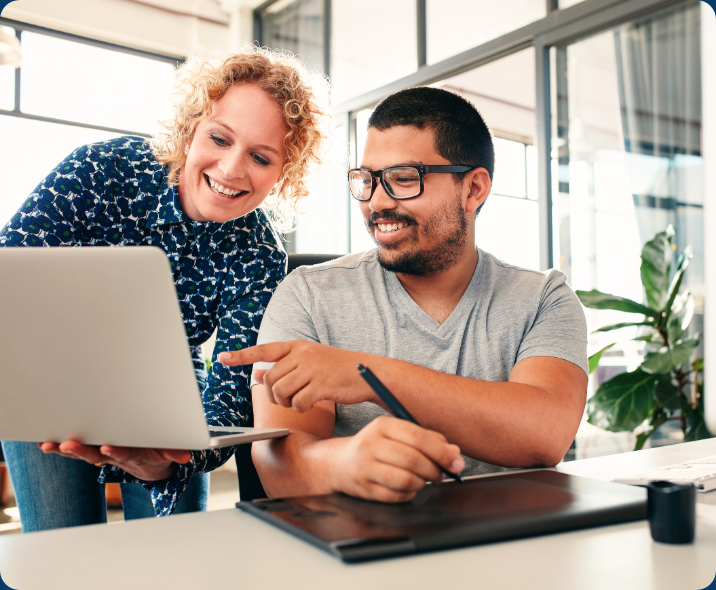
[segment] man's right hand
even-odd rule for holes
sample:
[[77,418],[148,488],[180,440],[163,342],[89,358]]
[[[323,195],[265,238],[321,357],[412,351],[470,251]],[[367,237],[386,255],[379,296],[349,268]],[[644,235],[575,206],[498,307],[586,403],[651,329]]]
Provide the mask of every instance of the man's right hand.
[[464,469],[464,461],[457,446],[449,443],[442,434],[393,417],[378,417],[354,436],[343,438],[332,459],[332,487],[347,494],[370,500],[395,503],[410,501],[427,481],[439,481],[444,477],[440,467],[457,474]]

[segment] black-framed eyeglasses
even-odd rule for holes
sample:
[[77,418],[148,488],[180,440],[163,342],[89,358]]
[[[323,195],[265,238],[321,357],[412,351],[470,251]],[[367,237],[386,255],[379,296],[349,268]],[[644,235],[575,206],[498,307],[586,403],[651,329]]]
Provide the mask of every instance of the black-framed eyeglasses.
[[394,199],[410,199],[421,195],[424,190],[424,175],[430,173],[463,173],[475,169],[476,167],[464,165],[397,165],[374,171],[364,168],[349,169],[348,174],[348,181],[352,197],[360,201],[367,201],[371,199],[377,187],[377,178],[379,178],[382,185],[387,194]]

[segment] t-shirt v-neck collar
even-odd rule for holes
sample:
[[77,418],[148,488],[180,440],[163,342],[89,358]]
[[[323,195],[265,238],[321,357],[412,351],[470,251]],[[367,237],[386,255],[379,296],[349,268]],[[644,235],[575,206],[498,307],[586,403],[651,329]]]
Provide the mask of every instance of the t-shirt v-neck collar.
[[478,262],[472,277],[459,302],[444,322],[440,324],[420,307],[407,292],[394,272],[383,270],[388,287],[400,303],[404,311],[408,313],[416,323],[436,336],[443,338],[449,336],[456,325],[462,324],[462,320],[470,307],[474,306],[474,301],[477,296],[478,287],[484,266],[484,254],[478,247]]

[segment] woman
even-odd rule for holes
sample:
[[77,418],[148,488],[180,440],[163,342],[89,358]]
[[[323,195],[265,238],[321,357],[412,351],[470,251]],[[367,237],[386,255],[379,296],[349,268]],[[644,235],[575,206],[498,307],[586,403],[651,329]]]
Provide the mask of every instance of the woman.
[[[200,347],[217,328],[216,353],[253,345],[263,312],[276,285],[285,276],[285,254],[271,224],[283,230],[290,227],[296,202],[308,193],[304,180],[311,166],[319,162],[324,139],[322,128],[324,114],[316,94],[327,86],[324,77],[309,74],[295,58],[252,47],[244,53],[189,62],[180,68],[172,121],[164,123],[166,130],[149,144],[138,137],[125,137],[79,148],[49,174],[0,233],[0,246],[114,246],[155,245],[165,250],[171,264],[207,418],[211,425],[244,426],[252,424],[248,371],[212,363],[208,376]],[[121,482],[125,519],[206,509],[209,471],[224,463],[232,454],[233,448],[197,452],[86,446],[72,441],[39,443],[3,442],[24,532],[107,521],[103,483]]]

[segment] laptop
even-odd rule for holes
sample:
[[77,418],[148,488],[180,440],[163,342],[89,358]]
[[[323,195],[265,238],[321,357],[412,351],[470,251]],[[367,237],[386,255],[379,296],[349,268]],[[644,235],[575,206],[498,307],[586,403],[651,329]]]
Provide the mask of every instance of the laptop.
[[647,515],[646,489],[569,475],[552,470],[529,470],[468,479],[462,484],[453,481],[425,486],[410,503],[390,504],[367,501],[340,494],[298,497],[237,503],[237,507],[311,543],[346,562],[356,562],[470,545],[481,544],[644,519]]
[[287,435],[289,430],[207,426],[199,389],[168,259],[163,250],[149,246],[130,247],[0,248],[0,439],[33,442],[75,440],[92,445],[106,444],[133,447],[199,450],[240,444]]

